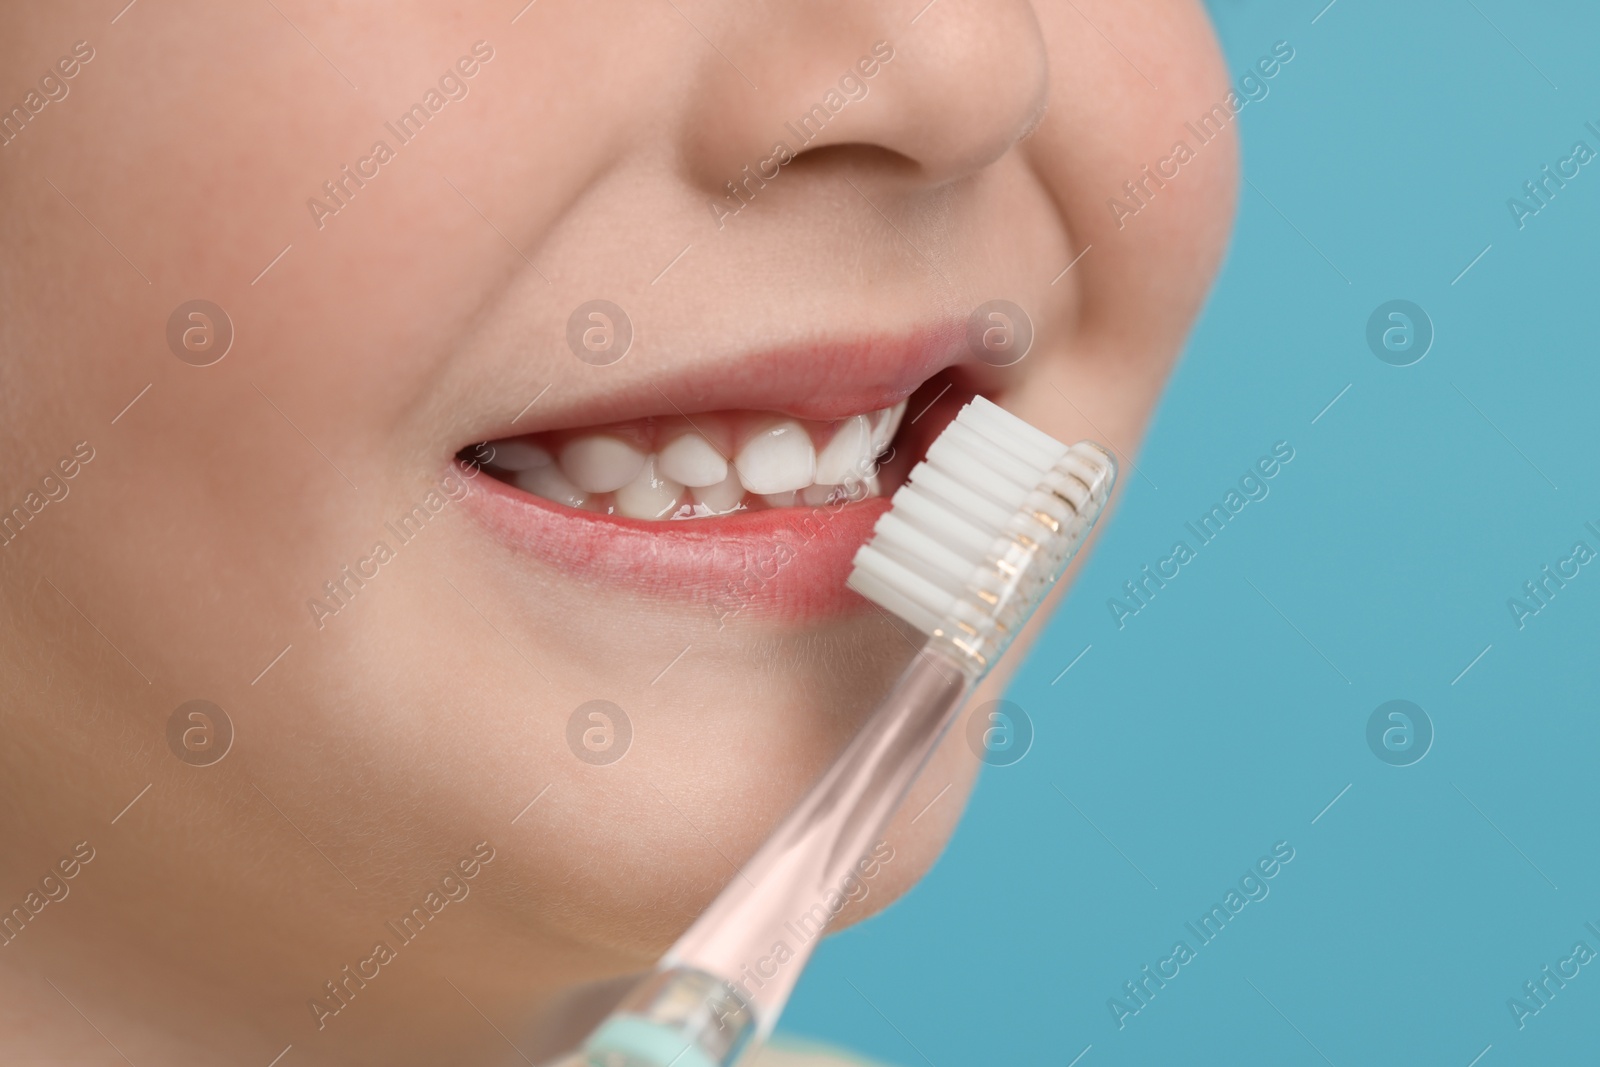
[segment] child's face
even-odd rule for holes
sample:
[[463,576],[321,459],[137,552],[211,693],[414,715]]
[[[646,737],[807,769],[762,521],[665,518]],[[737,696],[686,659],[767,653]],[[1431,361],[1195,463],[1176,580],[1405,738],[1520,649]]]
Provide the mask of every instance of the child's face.
[[[1203,146],[1186,128],[1229,94],[1200,4],[1163,0],[903,0],[789,3],[641,0],[226,4],[168,2],[59,4],[12,16],[0,47],[0,106],[43,89],[0,152],[4,508],[49,498],[4,535],[7,829],[32,867],[86,835],[106,842],[73,923],[111,942],[163,946],[184,929],[182,974],[224,973],[245,955],[266,992],[247,1009],[268,1029],[310,1025],[304,1001],[483,840],[496,851],[431,943],[438,970],[534,988],[641,967],[681,931],[842,745],[911,652],[904,635],[842,585],[880,502],[818,507],[747,489],[783,483],[796,454],[737,455],[774,412],[797,419],[820,449],[849,417],[909,401],[884,488],[976,388],[1059,437],[1133,449],[1223,248],[1234,190],[1232,126]],[[747,516],[627,521],[527,495],[509,473],[460,468],[475,443],[529,435],[548,452],[616,423],[616,442],[651,453],[692,427],[746,474]],[[977,760],[955,735],[910,798],[864,907],[886,903],[929,864],[957,817]],[[168,751],[173,709],[198,698],[222,707],[235,735],[221,762],[194,767]],[[1034,343],[1015,366],[993,367],[971,354],[968,319],[994,299],[1026,310]],[[669,485],[583,492],[590,509],[689,505],[714,493]],[[392,1006],[431,996],[420,966],[388,981]],[[1144,175],[1184,140],[1194,156],[1159,186]],[[325,1032],[366,1033],[359,998]],[[148,782],[153,788],[115,827],[106,821]]]

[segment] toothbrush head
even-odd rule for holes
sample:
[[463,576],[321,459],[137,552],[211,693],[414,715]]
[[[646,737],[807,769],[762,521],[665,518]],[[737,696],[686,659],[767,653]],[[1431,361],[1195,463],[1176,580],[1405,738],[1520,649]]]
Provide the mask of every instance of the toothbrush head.
[[1085,539],[1111,493],[1117,464],[1108,451],[1088,441],[1068,447],[979,395],[969,402],[938,438],[892,499],[892,507],[876,523],[872,538],[857,552],[848,586],[949,648],[966,668],[981,674],[994,664],[1060,576]]

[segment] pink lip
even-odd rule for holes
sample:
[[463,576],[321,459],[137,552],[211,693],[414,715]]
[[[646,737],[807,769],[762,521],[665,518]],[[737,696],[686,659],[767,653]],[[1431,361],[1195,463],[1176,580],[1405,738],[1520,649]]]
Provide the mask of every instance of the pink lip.
[[852,558],[890,502],[882,497],[836,506],[782,508],[740,513],[718,518],[649,522],[583,512],[547,502],[485,475],[472,478],[465,502],[470,512],[501,541],[579,579],[621,587],[644,595],[704,605],[709,617],[720,620],[774,618],[803,621],[871,611],[867,602],[845,586]]
[[934,375],[963,359],[965,325],[945,322],[896,334],[797,344],[764,351],[720,354],[685,366],[661,365],[642,353],[631,353],[612,369],[616,380],[602,392],[585,395],[581,389],[554,392],[527,421],[484,427],[475,441],[461,441],[460,446],[531,432],[613,424],[646,417],[724,410],[764,411],[815,421],[829,421],[893,406]]

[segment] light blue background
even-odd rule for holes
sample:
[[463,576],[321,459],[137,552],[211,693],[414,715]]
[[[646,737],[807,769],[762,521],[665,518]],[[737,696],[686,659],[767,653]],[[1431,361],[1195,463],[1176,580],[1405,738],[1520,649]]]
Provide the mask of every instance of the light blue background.
[[[1600,1062],[1600,960],[1587,966],[1519,1032],[1506,1001],[1583,939],[1600,951],[1600,875],[1595,796],[1600,563],[1590,564],[1519,632],[1506,601],[1581,539],[1600,549],[1597,483],[1596,235],[1600,233],[1600,163],[1587,168],[1519,233],[1505,201],[1600,126],[1599,15],[1592,5],[1536,0],[1338,1],[1312,24],[1325,2],[1214,1],[1213,11],[1235,75],[1283,39],[1298,55],[1242,115],[1244,174],[1237,231],[1223,275],[1173,381],[1094,557],[1010,692],[1037,728],[1034,749],[1016,766],[988,769],[949,852],[922,885],[887,913],[828,942],[807,976],[784,1025],[908,1067],[1030,1062],[1084,1067],[1178,1063],[1468,1066]],[[1104,603],[1175,540],[1279,439],[1297,451],[1262,502],[1252,503],[1120,632]],[[1263,901],[1251,904],[1120,1032],[1106,1003],[1146,963],[1154,964],[1259,856],[1284,839],[1297,850]],[[1413,299],[1430,313],[1438,335],[1423,361],[1401,369],[1377,360],[1364,341],[1368,314],[1390,298]],[[1364,739],[1370,712],[1395,697],[1421,704],[1438,731],[1431,752],[1409,768],[1380,763]]]

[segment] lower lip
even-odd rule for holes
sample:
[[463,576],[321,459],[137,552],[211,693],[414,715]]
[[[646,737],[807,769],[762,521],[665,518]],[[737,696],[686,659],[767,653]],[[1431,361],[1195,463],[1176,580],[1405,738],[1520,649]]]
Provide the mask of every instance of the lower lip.
[[803,621],[871,612],[870,604],[845,586],[854,554],[869,537],[874,523],[891,505],[884,497],[833,506],[764,509],[715,518],[649,522],[597,515],[555,505],[490,477],[473,477],[465,503],[476,519],[503,543],[581,581],[615,585],[631,594],[703,607],[723,623],[736,618]]

